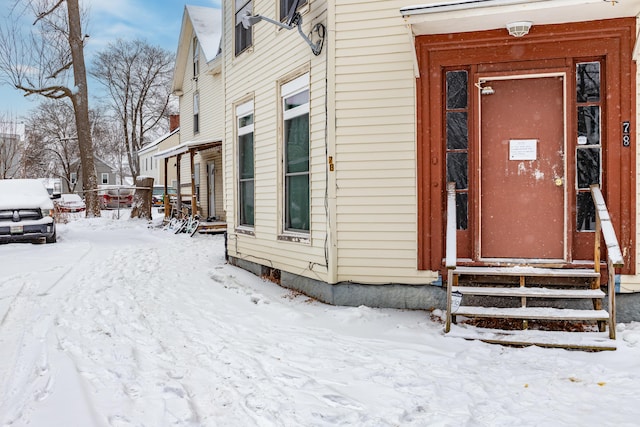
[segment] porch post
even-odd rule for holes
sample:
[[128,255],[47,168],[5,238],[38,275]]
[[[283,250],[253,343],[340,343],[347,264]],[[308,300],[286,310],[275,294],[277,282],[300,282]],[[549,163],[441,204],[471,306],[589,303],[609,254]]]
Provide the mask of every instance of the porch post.
[[195,149],[190,149],[190,160],[191,182],[191,214],[194,215],[198,214],[197,203],[196,191],[195,178],[195,174],[194,170],[195,168],[194,161]]

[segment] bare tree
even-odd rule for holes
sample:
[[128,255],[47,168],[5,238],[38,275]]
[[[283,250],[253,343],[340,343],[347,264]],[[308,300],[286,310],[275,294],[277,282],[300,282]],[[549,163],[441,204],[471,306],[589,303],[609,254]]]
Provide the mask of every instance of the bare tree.
[[22,173],[21,163],[24,155],[25,143],[25,128],[24,123],[18,123],[17,118],[10,115],[6,115],[0,114],[0,178],[3,179],[21,177]]
[[77,177],[80,171],[79,152],[79,147],[74,120],[73,106],[67,101],[48,100],[40,104],[27,118],[27,123],[30,130],[29,139],[30,158],[35,159],[38,155],[43,157],[41,161],[48,176],[60,178],[67,184],[67,188],[72,192],[76,191],[76,180],[73,176]]
[[[78,0],[17,0],[12,10],[13,16],[8,19],[9,25],[0,29],[0,82],[8,83],[24,92],[25,96],[38,95],[53,99],[69,99],[73,106],[78,143],[87,208],[86,216],[100,216],[100,206],[96,191],[97,183],[89,118],[88,94],[84,56],[84,42],[87,36],[82,33],[81,13]],[[25,35],[21,24],[29,12],[34,15],[34,21],[31,31]]]
[[155,47],[142,40],[127,41],[119,39],[97,55],[90,73],[107,88],[110,105],[120,122],[122,133],[121,141],[125,148],[132,177],[135,181],[140,171],[139,161],[137,153],[148,141],[147,137],[166,115],[171,93],[170,85],[173,71],[174,55],[170,52],[159,47]]

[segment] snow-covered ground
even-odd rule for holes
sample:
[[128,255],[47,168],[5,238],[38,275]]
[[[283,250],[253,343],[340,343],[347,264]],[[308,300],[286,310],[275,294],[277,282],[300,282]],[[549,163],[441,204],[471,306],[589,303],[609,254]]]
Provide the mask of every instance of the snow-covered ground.
[[78,219],[59,226],[58,243],[51,245],[11,244],[0,246],[0,426],[60,427],[123,426],[609,426],[638,426],[640,417],[640,324],[618,324],[618,351],[597,353],[535,348],[511,348],[443,336],[441,323],[432,320],[428,312],[324,305],[225,264],[223,236],[174,235],[125,216],[119,218]]

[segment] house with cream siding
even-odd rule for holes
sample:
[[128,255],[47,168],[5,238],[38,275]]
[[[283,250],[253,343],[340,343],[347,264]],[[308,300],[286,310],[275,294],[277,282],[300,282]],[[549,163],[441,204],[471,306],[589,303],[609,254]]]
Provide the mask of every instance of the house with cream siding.
[[[165,171],[162,163],[156,155],[159,152],[175,146],[179,144],[179,115],[170,115],[170,121],[169,132],[161,136],[155,140],[141,148],[138,152],[140,168],[140,175],[154,178],[154,185],[164,185],[165,179]],[[167,182],[169,188],[176,182],[175,167],[168,167],[166,172],[168,177]]]
[[[624,262],[614,270],[617,292],[640,292],[638,269],[638,176],[637,128],[639,91],[636,63],[639,53],[637,38],[640,3],[635,1],[569,0],[437,0],[417,4],[404,0],[366,1],[301,0],[237,0],[223,3],[220,66],[223,100],[224,209],[228,226],[227,247],[229,262],[329,303],[407,308],[443,307],[442,283],[446,281],[447,182],[454,182],[456,265],[484,267],[536,266],[560,269],[595,267],[594,254],[596,217],[589,186],[598,184],[604,195]],[[183,72],[180,88],[187,97],[188,73]]]
[[179,143],[158,152],[154,156],[162,161],[166,170],[174,168],[176,176],[175,185],[168,183],[177,189],[181,200],[188,206],[196,206],[196,211],[202,219],[211,218],[224,220],[222,173],[222,139],[224,126],[221,57],[220,53],[222,28],[220,9],[186,5],[184,11],[177,52],[172,89],[179,100],[180,122]]

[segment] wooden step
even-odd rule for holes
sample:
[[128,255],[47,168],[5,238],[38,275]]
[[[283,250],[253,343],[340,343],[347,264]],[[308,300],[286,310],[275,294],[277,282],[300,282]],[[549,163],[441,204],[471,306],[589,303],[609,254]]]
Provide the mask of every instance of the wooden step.
[[471,306],[460,306],[456,311],[452,311],[452,315],[458,316],[496,318],[526,319],[531,320],[583,320],[602,321],[610,319],[607,311],[603,310],[562,309],[547,307],[526,307],[506,308]]
[[601,289],[551,289],[544,287],[501,287],[479,286],[452,286],[452,292],[459,292],[465,295],[492,296],[505,297],[528,297],[551,298],[574,298],[578,299],[582,298],[586,299],[603,298],[607,295]]
[[592,269],[565,269],[547,268],[527,266],[499,267],[486,267],[460,266],[450,271],[456,275],[473,275],[496,276],[523,276],[530,277],[583,278],[595,278],[599,277],[600,273],[596,272]]
[[616,350],[617,346],[616,341],[609,338],[608,333],[596,332],[576,332],[529,330],[520,330],[516,331],[495,329],[479,328],[467,325],[452,325],[451,329],[447,336],[484,341],[490,343],[524,346],[534,345],[546,347],[582,349],[587,350]]

